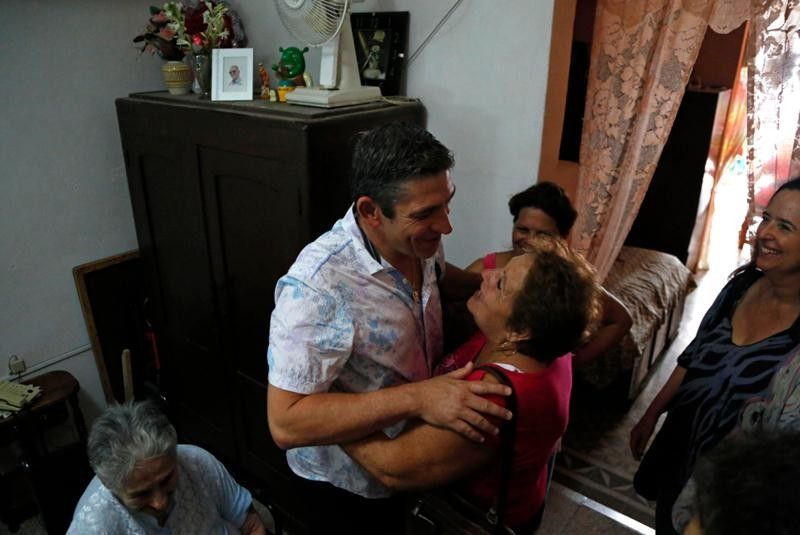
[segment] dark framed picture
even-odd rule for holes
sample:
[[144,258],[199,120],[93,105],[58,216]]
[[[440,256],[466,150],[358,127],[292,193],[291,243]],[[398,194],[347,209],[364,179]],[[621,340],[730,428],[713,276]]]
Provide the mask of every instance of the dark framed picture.
[[351,13],[351,21],[358,65],[362,85],[380,87],[382,95],[387,96],[404,94],[403,79],[405,61],[407,53],[407,42],[409,19],[409,12],[373,12],[371,13]]

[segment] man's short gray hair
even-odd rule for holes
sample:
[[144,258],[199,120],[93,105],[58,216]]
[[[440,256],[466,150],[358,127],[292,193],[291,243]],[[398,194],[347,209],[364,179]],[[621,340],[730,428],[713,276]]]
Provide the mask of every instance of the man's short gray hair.
[[151,458],[166,455],[175,455],[177,442],[176,431],[167,418],[152,401],[126,403],[110,407],[95,421],[89,434],[87,448],[89,462],[96,475],[105,486],[115,494],[121,493],[137,462]]

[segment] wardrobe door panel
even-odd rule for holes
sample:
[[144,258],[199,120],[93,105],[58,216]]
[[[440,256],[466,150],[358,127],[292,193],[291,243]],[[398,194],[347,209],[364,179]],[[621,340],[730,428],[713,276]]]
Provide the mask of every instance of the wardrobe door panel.
[[142,253],[158,274],[158,295],[154,295],[160,318],[156,326],[165,373],[165,394],[183,439],[214,449],[224,455],[234,456],[233,426],[227,408],[220,400],[227,397],[229,388],[224,364],[219,361],[220,335],[217,306],[214,297],[200,185],[186,170],[186,163],[172,153],[158,154],[148,152],[138,154],[141,193],[147,207],[148,249]]
[[222,309],[227,342],[224,350],[234,370],[263,385],[267,383],[266,351],[268,339],[269,314],[274,307],[274,295],[276,280],[285,273],[308,239],[301,196],[303,180],[296,166],[279,161],[211,149],[202,149],[200,153],[202,183],[207,200],[208,232],[212,253],[215,281]]

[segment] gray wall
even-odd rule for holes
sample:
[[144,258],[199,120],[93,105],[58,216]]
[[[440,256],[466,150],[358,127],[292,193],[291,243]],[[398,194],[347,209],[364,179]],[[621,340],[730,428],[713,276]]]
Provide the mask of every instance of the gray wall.
[[[0,115],[0,254],[2,261],[0,293],[0,378],[6,375],[9,354],[23,356],[33,373],[55,369],[67,369],[81,381],[83,409],[91,419],[105,405],[71,273],[74,266],[135,248],[136,242],[114,109],[114,99],[131,92],[161,89],[160,60],[137,56],[130,39],[143,28],[151,0],[7,0],[0,26],[6,45],[0,48],[2,111]],[[456,152],[454,175],[458,190],[452,207],[455,232],[445,241],[449,260],[462,265],[489,251],[509,244],[510,222],[505,206],[508,196],[533,182],[539,159],[553,0],[466,0],[408,70],[407,95],[421,98],[428,109],[429,129]],[[282,26],[272,0],[244,0],[231,2],[241,15],[257,61],[275,62],[278,47],[296,44]],[[422,0],[368,0],[354,6],[357,11],[411,11],[409,49],[413,52],[454,2]],[[308,53],[312,73],[318,63],[318,51]]]
[[135,91],[160,89],[160,61],[147,56],[140,59],[130,40],[144,27],[150,2],[144,0],[15,0],[3,2],[4,17],[0,17],[0,27],[5,43],[0,49],[2,112],[0,116],[0,185],[0,256],[2,263],[0,290],[0,376],[7,374],[7,358],[12,353],[23,357],[34,374],[39,369],[67,369],[82,383],[81,404],[91,419],[105,404],[71,272],[74,266],[137,247],[116,122],[114,98]]

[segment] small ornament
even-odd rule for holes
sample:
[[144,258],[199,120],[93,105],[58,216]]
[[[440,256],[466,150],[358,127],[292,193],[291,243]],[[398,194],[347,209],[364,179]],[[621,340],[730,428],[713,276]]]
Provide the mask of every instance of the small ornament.
[[266,69],[262,63],[258,63],[258,68],[261,79],[261,89],[260,98],[264,100],[268,100],[270,91],[269,86],[269,75]]
[[278,90],[277,88],[278,100],[280,102],[286,102],[286,95],[290,92],[295,91],[295,86],[291,85],[279,85]]
[[272,69],[277,73],[280,78],[279,87],[304,87],[306,84],[303,76],[305,69],[305,62],[303,54],[309,50],[307,46],[301,50],[296,47],[290,47],[286,48],[280,47],[281,56],[278,64],[273,64]]

